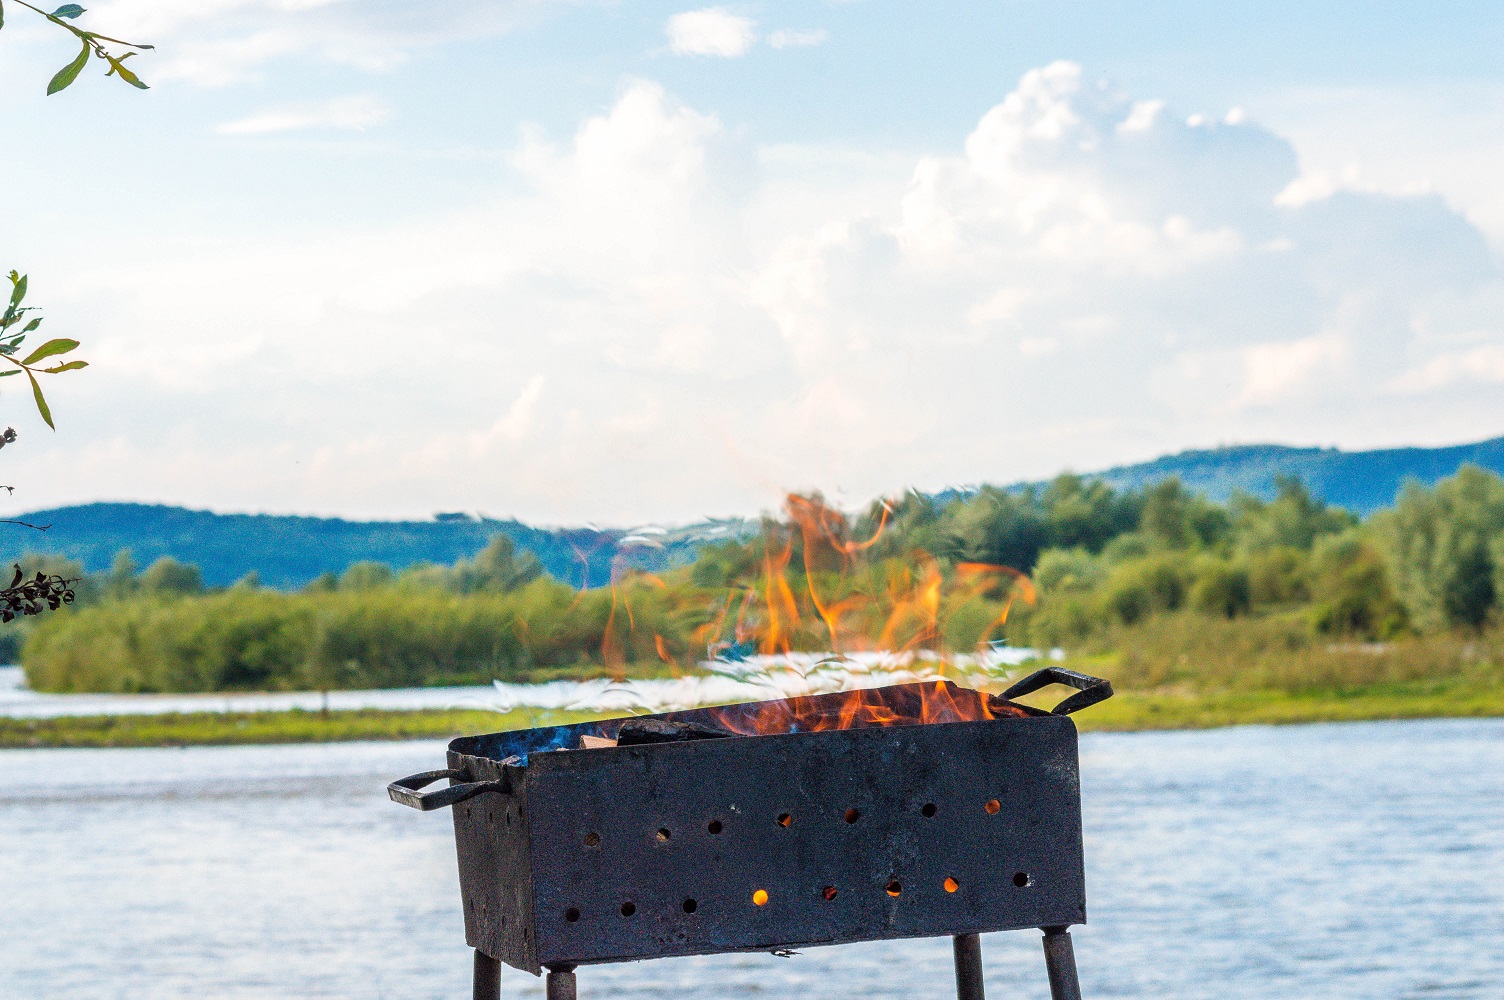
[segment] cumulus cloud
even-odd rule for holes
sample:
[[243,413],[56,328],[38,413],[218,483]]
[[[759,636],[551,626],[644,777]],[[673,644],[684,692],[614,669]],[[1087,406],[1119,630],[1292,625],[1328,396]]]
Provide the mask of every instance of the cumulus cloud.
[[778,49],[797,47],[811,47],[823,44],[829,37],[829,33],[826,29],[802,30],[782,29],[772,32],[768,37],[768,42],[773,48]]
[[734,58],[744,55],[756,41],[755,23],[752,19],[735,14],[720,6],[679,13],[669,18],[665,27],[671,48],[677,54]]
[[228,135],[256,135],[308,129],[328,128],[344,130],[363,130],[383,123],[391,117],[390,107],[372,95],[357,95],[314,103],[287,105],[264,109],[246,117],[223,123],[216,128],[217,132]]
[[907,486],[1014,479],[1231,440],[1337,441],[1352,446],[1476,437],[1498,431],[1497,387],[1504,376],[1504,286],[1495,256],[1477,229],[1435,195],[1391,195],[1336,186],[1288,194],[1300,173],[1292,144],[1243,114],[1190,118],[1153,100],[1089,83],[1077,65],[1058,63],[1031,71],[950,148],[910,160],[893,179],[890,158],[805,156],[750,147],[742,132],[642,81],[564,138],[530,134],[511,162],[526,193],[485,199],[447,215],[284,245],[170,248],[120,261],[78,261],[79,299],[49,305],[101,316],[97,402],[77,404],[72,420],[110,428],[109,394],[130,399],[139,428],[16,472],[65,490],[83,468],[130,494],[243,507],[274,496],[280,508],[378,514],[482,508],[545,520],[679,518],[772,505],[780,487],[819,487],[856,501]]

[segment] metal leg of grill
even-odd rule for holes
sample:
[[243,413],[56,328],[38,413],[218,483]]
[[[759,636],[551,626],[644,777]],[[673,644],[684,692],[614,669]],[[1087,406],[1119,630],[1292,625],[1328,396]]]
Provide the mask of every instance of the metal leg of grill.
[[573,965],[556,965],[548,967],[548,973],[546,977],[546,1000],[577,1000],[576,978]]
[[500,962],[476,949],[474,953],[473,972],[473,1000],[500,1000]]
[[1043,943],[1052,1000],[1082,1000],[1070,935],[1066,927],[1043,927]]
[[980,940],[978,934],[954,935],[953,942],[957,994],[958,1000],[984,1000],[984,982],[982,969]]

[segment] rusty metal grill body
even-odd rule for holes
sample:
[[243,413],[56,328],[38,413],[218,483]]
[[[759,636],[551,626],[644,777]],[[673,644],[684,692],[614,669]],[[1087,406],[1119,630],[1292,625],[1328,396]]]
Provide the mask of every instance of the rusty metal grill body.
[[[449,746],[448,769],[393,784],[393,798],[424,808],[452,803],[467,941],[477,952],[476,997],[489,996],[492,959],[535,974],[548,967],[569,979],[556,995],[572,995],[574,966],[663,957],[945,935],[957,936],[958,987],[964,996],[981,997],[980,952],[970,946],[978,933],[1036,927],[1070,948],[1064,928],[1086,921],[1077,734],[1071,719],[1007,703],[1008,716],[988,721],[879,726],[548,752],[578,745],[582,735],[614,736],[622,720],[455,739]],[[696,709],[657,716],[667,721],[713,723],[725,715]],[[843,696],[817,696],[792,703],[805,714],[839,706]],[[451,787],[419,795],[414,788],[440,774],[449,777]],[[974,964],[974,993],[963,974]],[[964,689],[951,689],[958,697],[984,698]]]

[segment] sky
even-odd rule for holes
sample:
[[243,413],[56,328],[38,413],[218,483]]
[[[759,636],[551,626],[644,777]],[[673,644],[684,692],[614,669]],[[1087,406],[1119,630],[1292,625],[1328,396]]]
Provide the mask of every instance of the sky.
[[25,271],[48,334],[78,338],[91,367],[46,382],[58,430],[41,425],[22,386],[0,382],[11,512],[110,498],[245,511],[398,519],[460,509],[545,524],[675,522],[775,509],[784,491],[817,489],[848,508],[911,488],[1035,479],[1224,444],[1267,442],[1359,448],[1456,443],[1504,434],[1504,7],[1481,3],[1106,2],[829,0],[709,6],[623,0],[101,0],[78,24],[157,47],[130,62],[152,89],[138,92],[90,66],[71,88],[48,98],[45,83],[77,50],[62,31],[9,4],[0,38],[0,118],[10,147],[1,162],[0,268]]

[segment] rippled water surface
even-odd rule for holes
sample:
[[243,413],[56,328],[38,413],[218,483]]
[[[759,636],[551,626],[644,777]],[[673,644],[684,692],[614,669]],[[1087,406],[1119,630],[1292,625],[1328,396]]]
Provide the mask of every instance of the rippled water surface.
[[[1504,720],[1232,729],[1197,733],[1093,735],[1082,738],[1090,924],[1073,932],[1087,998],[1476,998],[1504,996]],[[0,996],[103,998],[256,997],[457,998],[469,989],[450,824],[445,815],[421,814],[388,803],[382,787],[391,777],[442,765],[442,743],[411,743],[251,748],[0,752]],[[581,970],[581,997],[942,997],[952,995],[949,942],[937,940],[813,949],[788,960],[764,955],[670,960]],[[1037,933],[1017,932],[983,939],[989,997],[1047,998]],[[541,997],[540,981],[507,969],[503,995]]]

